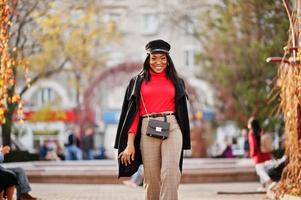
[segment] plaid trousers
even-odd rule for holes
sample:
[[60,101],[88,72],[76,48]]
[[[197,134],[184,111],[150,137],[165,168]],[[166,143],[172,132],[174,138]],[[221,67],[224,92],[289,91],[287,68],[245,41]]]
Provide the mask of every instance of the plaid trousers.
[[[142,157],[144,168],[144,175],[145,199],[148,200],[178,200],[178,187],[180,183],[181,173],[179,168],[179,164],[181,155],[182,147],[182,134],[180,128],[174,115],[169,115],[171,116],[167,116],[167,121],[170,123],[169,136],[167,139],[163,140],[156,138],[147,136],[146,131],[148,122],[148,118],[144,118],[142,122],[141,139],[140,147],[141,149]],[[156,120],[164,120],[164,117],[157,117]]]

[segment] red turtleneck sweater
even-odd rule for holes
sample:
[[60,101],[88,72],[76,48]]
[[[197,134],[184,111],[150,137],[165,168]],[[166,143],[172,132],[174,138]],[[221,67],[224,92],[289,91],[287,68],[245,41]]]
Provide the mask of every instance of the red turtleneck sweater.
[[149,82],[143,81],[141,87],[141,92],[147,111],[147,113],[140,97],[140,104],[139,109],[131,126],[128,132],[136,135],[140,116],[147,114],[166,112],[168,111],[175,112],[175,88],[171,80],[168,79],[165,71],[160,73],[156,73],[150,70],[151,78]]

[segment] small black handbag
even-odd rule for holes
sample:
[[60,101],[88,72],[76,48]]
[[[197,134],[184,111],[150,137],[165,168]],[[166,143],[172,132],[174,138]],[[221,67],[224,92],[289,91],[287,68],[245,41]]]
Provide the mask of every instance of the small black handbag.
[[171,125],[167,122],[153,119],[149,119],[147,128],[146,132],[146,136],[147,135],[151,137],[154,137],[158,138],[163,139],[163,140],[168,138],[169,130],[169,126]]
[[166,116],[164,117],[164,121],[163,121],[152,119],[148,116],[148,114],[143,98],[141,93],[141,97],[143,105],[147,114],[148,119],[148,123],[146,133],[147,136],[153,137],[165,140],[166,139],[168,138],[169,133],[169,129],[170,123],[166,121]]

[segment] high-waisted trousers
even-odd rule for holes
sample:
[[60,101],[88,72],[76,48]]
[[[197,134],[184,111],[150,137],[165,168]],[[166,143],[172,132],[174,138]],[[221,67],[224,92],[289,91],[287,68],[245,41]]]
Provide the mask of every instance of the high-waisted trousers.
[[[170,124],[169,134],[168,138],[164,140],[152,137],[146,135],[147,124],[148,122],[148,118],[144,118],[142,122],[141,139],[140,147],[141,149],[142,157],[144,168],[144,175],[145,199],[148,200],[178,200],[178,189],[181,177],[181,173],[179,168],[179,164],[182,150],[182,134],[180,128],[174,115],[167,116],[167,120]],[[157,117],[156,120],[164,120],[164,117]]]

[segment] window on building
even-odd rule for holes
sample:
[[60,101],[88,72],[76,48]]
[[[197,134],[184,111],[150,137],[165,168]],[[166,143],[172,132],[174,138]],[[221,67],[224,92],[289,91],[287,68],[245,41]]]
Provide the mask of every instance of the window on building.
[[46,87],[44,88],[42,88],[38,91],[37,96],[37,104],[38,106],[42,106],[48,104],[54,100],[54,92],[52,88]]
[[144,14],[144,20],[143,33],[146,34],[156,34],[158,29],[158,18],[156,14],[152,13],[148,13]]
[[185,53],[184,57],[185,55],[185,66],[191,69],[193,69],[195,65],[195,51],[192,49],[187,49],[186,51],[185,49],[184,55]]
[[118,23],[121,18],[121,15],[118,13],[109,13],[108,15],[108,19],[107,28],[109,32],[113,32],[120,31],[120,29],[118,27]]
[[186,35],[192,35],[194,32],[194,24],[191,18],[186,18],[185,23],[185,31]]
[[110,67],[114,66],[121,63],[124,59],[124,53],[119,49],[121,48],[119,44],[112,42],[113,43],[108,43],[108,44],[105,48],[105,52],[107,52],[108,53],[107,66]]

